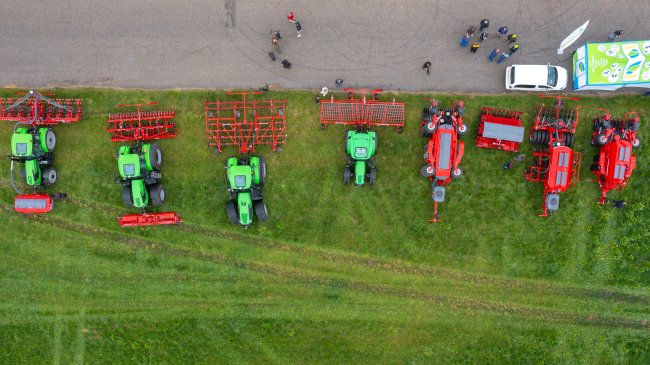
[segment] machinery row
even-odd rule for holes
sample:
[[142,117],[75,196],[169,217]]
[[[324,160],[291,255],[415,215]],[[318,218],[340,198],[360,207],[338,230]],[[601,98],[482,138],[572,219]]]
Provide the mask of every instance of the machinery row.
[[[231,223],[249,227],[256,216],[261,223],[269,218],[263,190],[267,180],[267,167],[265,159],[255,151],[257,146],[266,145],[278,152],[286,141],[286,100],[247,100],[247,96],[261,92],[228,93],[242,98],[236,101],[206,101],[204,106],[207,143],[218,154],[230,145],[236,147],[239,155],[227,158],[224,168],[228,198],[225,211]],[[11,140],[10,169],[11,184],[17,194],[14,201],[15,212],[30,214],[46,213],[53,209],[54,201],[66,198],[66,193],[50,191],[58,178],[53,161],[57,145],[54,126],[79,122],[83,116],[81,99],[55,99],[30,90],[27,95],[19,98],[0,98],[0,120],[15,122]],[[145,104],[119,104],[118,108],[132,108],[129,112],[110,113],[106,124],[111,142],[119,143],[115,153],[118,171],[115,181],[120,185],[124,206],[138,212],[123,215],[117,219],[122,227],[173,224],[183,221],[177,213],[158,211],[165,201],[166,194],[162,181],[163,151],[158,140],[174,138],[177,134],[174,110],[142,111],[143,107],[154,107],[156,102]],[[360,186],[376,184],[378,172],[374,157],[378,148],[378,134],[370,128],[383,126],[392,127],[400,134],[404,126],[405,104],[394,101],[379,101],[380,90],[346,89],[347,99],[320,99],[320,123],[323,129],[332,124],[351,126],[345,135],[345,150],[347,158],[343,171],[343,182]],[[553,96],[554,103],[538,105],[529,137],[533,150],[534,163],[525,172],[525,180],[544,184],[541,216],[549,216],[559,209],[560,194],[578,182],[582,156],[572,149],[579,120],[579,107],[566,105],[579,99]],[[465,149],[463,138],[469,130],[463,122],[464,102],[459,100],[444,108],[435,99],[430,99],[422,112],[420,132],[427,140],[423,153],[424,165],[420,172],[432,186],[433,215],[432,222],[440,221],[438,206],[445,201],[447,185],[464,175],[461,163]],[[617,119],[604,109],[600,109],[601,115],[593,120],[592,145],[599,149],[590,168],[601,189],[600,204],[607,203],[607,192],[625,187],[637,163],[633,150],[641,145],[637,135],[641,123],[637,112],[629,112]],[[525,136],[520,112],[482,106],[475,145],[516,153]]]

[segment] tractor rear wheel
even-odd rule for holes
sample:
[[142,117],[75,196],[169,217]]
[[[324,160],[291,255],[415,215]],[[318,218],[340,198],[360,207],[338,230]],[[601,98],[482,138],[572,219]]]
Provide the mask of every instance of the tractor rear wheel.
[[377,175],[377,169],[374,167],[373,166],[370,170],[369,175],[369,183],[370,185],[374,185],[376,181]]
[[237,224],[239,223],[239,219],[235,203],[233,200],[229,200],[226,204],[226,209],[227,215],[229,219],[232,224]]
[[633,148],[638,148],[640,145],[641,144],[640,139],[636,138],[634,139],[633,139],[631,143]]
[[124,186],[122,190],[122,195],[123,203],[124,203],[126,207],[133,207],[133,203],[131,186]]
[[268,219],[268,213],[267,208],[263,200],[258,200],[253,202],[255,214],[262,223]]
[[344,170],[343,182],[348,185],[351,181],[353,176],[352,166],[347,164]]
[[53,152],[56,146],[56,136],[53,130],[49,128],[48,128],[45,134],[45,145],[49,152]]
[[57,174],[55,169],[52,167],[45,167],[47,168],[43,169],[43,173],[42,180],[44,185],[51,185],[55,183],[57,178]]
[[602,133],[596,136],[594,140],[597,146],[601,146],[605,145],[608,141],[609,140],[606,134]]
[[159,145],[157,144],[151,144],[150,147],[148,154],[149,154],[148,158],[150,162],[151,166],[154,170],[158,170],[162,167],[163,159],[162,151]]
[[452,170],[451,174],[452,178],[456,179],[461,177],[463,175],[463,171],[462,168],[458,167],[457,168]]
[[260,185],[263,186],[265,185],[267,174],[267,168],[266,163],[264,158],[260,156],[259,159],[258,173],[260,174],[259,177]]
[[150,197],[153,205],[155,206],[159,206],[163,204],[165,200],[165,193],[164,188],[162,184],[157,184],[150,187],[149,191]]
[[430,165],[425,165],[421,170],[421,175],[424,177],[430,177],[435,175],[435,169],[434,167]]

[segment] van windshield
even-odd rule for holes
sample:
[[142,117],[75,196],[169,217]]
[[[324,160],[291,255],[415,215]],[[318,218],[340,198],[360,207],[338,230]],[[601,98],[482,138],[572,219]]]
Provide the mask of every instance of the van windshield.
[[549,66],[548,69],[548,85],[551,86],[555,87],[557,84],[558,79],[557,74],[557,69],[554,67]]

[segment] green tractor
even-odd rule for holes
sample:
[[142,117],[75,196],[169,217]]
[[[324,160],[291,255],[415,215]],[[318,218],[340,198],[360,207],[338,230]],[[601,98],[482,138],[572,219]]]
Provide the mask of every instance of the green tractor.
[[226,204],[226,212],[232,224],[240,224],[248,228],[252,223],[255,214],[262,223],[268,219],[268,213],[267,208],[263,200],[263,187],[266,181],[266,176],[267,172],[265,160],[260,156],[252,156],[249,158],[242,158],[232,157],[227,159],[225,167],[226,171],[226,181],[230,198]]
[[375,131],[352,130],[347,132],[346,136],[345,147],[348,158],[344,171],[344,175],[343,179],[346,184],[350,183],[354,179],[355,186],[363,186],[366,180],[372,185],[376,182],[377,172],[373,157],[377,149],[377,135]]
[[162,151],[159,145],[154,143],[150,144],[138,144],[134,147],[126,145],[118,148],[117,153],[119,175],[115,181],[122,185],[122,196],[124,204],[128,207],[132,207],[144,209],[150,205],[159,206],[163,204],[165,200],[165,193],[163,185],[160,183],[161,177],[160,169],[163,161],[163,156]]
[[57,176],[56,171],[52,165],[53,159],[53,154],[56,144],[56,137],[54,131],[50,128],[37,126],[29,128],[17,124],[11,139],[11,154],[8,158],[12,161],[11,168],[11,179],[12,185],[17,192],[21,194],[15,183],[13,172],[13,162],[24,163],[24,168],[21,172],[22,178],[27,185],[34,188],[44,187],[55,183]]

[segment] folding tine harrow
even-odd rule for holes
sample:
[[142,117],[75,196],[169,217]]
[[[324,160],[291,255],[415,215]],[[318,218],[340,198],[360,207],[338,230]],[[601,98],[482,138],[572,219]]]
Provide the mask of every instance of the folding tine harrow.
[[[404,122],[405,104],[396,102],[394,98],[391,102],[378,101],[378,95],[383,91],[380,89],[371,90],[347,88],[343,90],[348,92],[348,100],[335,100],[333,94],[330,100],[320,100],[320,119],[321,127],[325,129],[328,124],[350,125],[356,128],[346,132],[345,149],[347,156],[347,160],[344,170],[343,180],[346,184],[354,180],[355,186],[364,186],[366,179],[371,185],[376,182],[377,170],[375,165],[374,156],[377,150],[377,133],[368,129],[372,126],[384,126],[395,127],[398,133],[402,133]],[[369,91],[373,94],[370,99],[365,96]],[[355,98],[355,93],[359,93],[361,98]]]
[[600,204],[607,203],[607,193],[612,190],[622,190],[626,185],[636,166],[636,157],[632,151],[640,146],[640,141],[637,136],[640,125],[640,118],[637,112],[627,112],[622,119],[612,119],[610,113],[604,109],[599,109],[604,111],[603,115],[593,120],[593,126],[592,145],[600,148],[599,153],[595,155],[591,167],[591,171],[596,177],[601,190]]
[[268,220],[268,211],[263,199],[263,188],[266,182],[267,169],[264,158],[253,154],[257,145],[270,145],[274,151],[280,151],[287,138],[286,129],[286,100],[246,100],[247,96],[261,94],[261,92],[239,92],[226,95],[242,95],[242,101],[223,101],[205,102],[206,131],[209,147],[214,147],[216,153],[221,153],[224,146],[237,146],[239,153],[246,155],[239,157],[231,157],[226,160],[225,168],[229,199],[226,204],[226,212],[232,224],[239,224],[247,228],[252,224],[254,215],[262,222]]
[[434,214],[430,222],[440,222],[438,204],[445,201],[445,187],[454,179],[460,178],[464,173],[460,165],[464,152],[464,142],[460,140],[467,131],[467,126],[463,124],[464,101],[455,101],[450,108],[442,110],[438,108],[438,101],[434,99],[426,99],[432,101],[431,105],[423,109],[421,128],[421,135],[430,139],[426,145],[423,157],[426,164],[421,170],[421,174],[430,180],[432,187],[432,199],[434,203]]
[[540,216],[549,216],[559,208],[559,194],[578,183],[581,160],[581,154],[573,151],[572,147],[574,143],[574,134],[578,124],[579,107],[570,108],[565,106],[563,100],[580,100],[576,98],[569,98],[558,96],[539,96],[556,98],[554,109],[542,104],[538,109],[529,138],[530,142],[534,145],[534,151],[535,165],[525,171],[525,178],[531,182],[540,182],[544,184],[544,199],[543,212]]
[[[46,193],[47,187],[55,183],[57,178],[57,173],[53,165],[56,142],[56,136],[52,127],[60,123],[66,124],[80,121],[82,117],[81,99],[51,99],[31,89],[26,95],[20,98],[0,98],[0,120],[16,122],[11,141],[11,154],[8,156],[11,162],[10,175],[11,183],[18,196],[15,197],[14,210],[20,213],[45,213],[53,210],[53,201],[65,198],[68,194],[62,193]],[[32,194],[23,194],[16,184],[14,173],[14,164],[22,164],[21,176],[24,183],[32,189]]]
[[145,143],[145,141],[176,137],[175,116],[175,111],[154,111],[142,112],[140,107],[145,106],[157,105],[156,101],[145,104],[135,104],[131,105],[121,104],[116,107],[137,107],[137,112],[115,113],[109,113],[107,130],[111,135],[111,142],[135,142],[135,144],[127,144],[119,146],[116,152],[119,174],[115,179],[122,187],[122,198],[125,206],[139,209],[143,212],[136,214],[127,214],[117,219],[121,227],[160,225],[178,224],[182,221],[181,217],[173,212],[155,212],[153,208],[163,204],[167,195],[161,182],[161,169],[163,161],[163,153],[158,143]]
[[523,141],[524,133],[524,129],[521,118],[521,112],[515,111],[503,110],[487,107],[481,107],[481,116],[479,124],[476,142],[476,147],[498,149],[513,152],[518,152],[519,144]]

